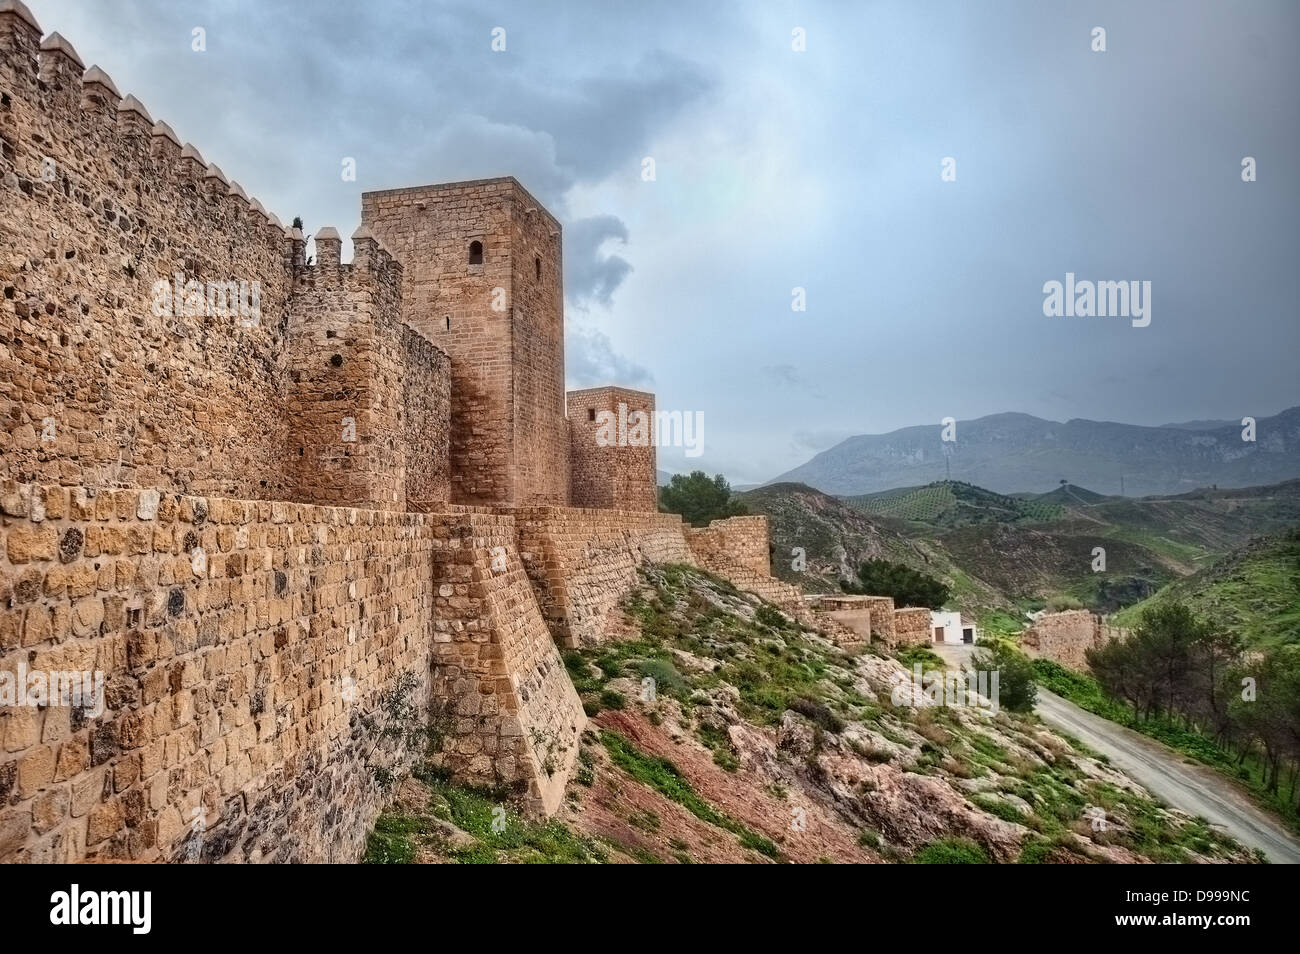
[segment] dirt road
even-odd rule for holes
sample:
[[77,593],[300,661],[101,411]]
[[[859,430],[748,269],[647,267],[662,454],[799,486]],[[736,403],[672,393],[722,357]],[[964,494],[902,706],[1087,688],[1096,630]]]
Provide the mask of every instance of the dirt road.
[[[1257,806],[1242,790],[1210,768],[1183,760],[1182,756],[1158,742],[1086,711],[1039,686],[1037,713],[1046,723],[1060,728],[1110,760],[1116,766],[1168,804],[1220,826],[1246,846],[1263,851],[1271,863],[1300,864],[1300,839],[1289,831],[1280,820]],[[974,646],[941,645],[932,647],[953,666],[959,667],[970,660]]]
[[1286,829],[1281,822],[1254,804],[1238,787],[1207,767],[1184,761],[1180,755],[1154,740],[1088,712],[1039,686],[1037,714],[1046,722],[1062,729],[1097,752],[1107,755],[1112,763],[1170,805],[1219,825],[1246,846],[1262,850],[1270,862],[1300,864],[1300,840]]

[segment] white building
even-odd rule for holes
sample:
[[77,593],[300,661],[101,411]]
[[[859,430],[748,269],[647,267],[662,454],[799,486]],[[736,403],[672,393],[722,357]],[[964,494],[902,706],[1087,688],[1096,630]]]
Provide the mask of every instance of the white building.
[[953,644],[974,643],[976,636],[976,628],[972,622],[964,620],[959,612],[931,611],[931,624],[934,643]]

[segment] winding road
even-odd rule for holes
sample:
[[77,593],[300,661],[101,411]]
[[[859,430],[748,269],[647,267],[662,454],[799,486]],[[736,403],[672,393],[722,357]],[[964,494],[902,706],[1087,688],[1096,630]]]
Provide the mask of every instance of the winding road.
[[[1210,768],[1189,761],[1157,741],[1091,713],[1039,686],[1037,714],[1047,723],[1068,733],[1096,752],[1107,756],[1113,764],[1170,806],[1205,819],[1219,827],[1247,847],[1260,849],[1271,863],[1300,864],[1300,838],[1290,832],[1280,820],[1254,803],[1240,788]],[[960,667],[970,659],[974,646],[938,645],[932,647],[950,663]]]
[[1086,711],[1039,686],[1037,713],[1044,721],[1067,732],[1095,751],[1108,756],[1112,764],[1130,776],[1168,804],[1191,814],[1200,816],[1223,829],[1247,847],[1261,849],[1272,863],[1300,864],[1300,839],[1290,833],[1281,822],[1259,807],[1235,785],[1208,767],[1185,761],[1178,754],[1152,739]]

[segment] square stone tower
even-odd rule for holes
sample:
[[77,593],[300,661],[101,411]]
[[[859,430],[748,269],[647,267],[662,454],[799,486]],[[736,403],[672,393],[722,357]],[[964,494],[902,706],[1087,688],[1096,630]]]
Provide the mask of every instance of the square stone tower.
[[564,355],[561,228],[557,220],[512,177],[363,193],[362,222],[403,266],[403,316],[406,322],[447,353],[451,359],[450,492],[452,502],[481,505],[565,505],[568,491],[568,445],[564,409]]
[[[570,502],[573,506],[638,511],[654,511],[658,509],[656,469],[657,449],[655,442],[655,397],[651,393],[610,386],[568,392],[567,413],[569,425],[571,490]],[[637,413],[645,415],[638,429]]]

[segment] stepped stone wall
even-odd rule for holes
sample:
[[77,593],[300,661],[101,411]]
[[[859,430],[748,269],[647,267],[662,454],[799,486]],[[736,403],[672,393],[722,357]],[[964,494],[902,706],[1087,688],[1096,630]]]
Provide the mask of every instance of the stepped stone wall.
[[587,719],[543,618],[515,543],[516,529],[512,516],[456,507],[437,532],[434,555],[438,588],[433,652],[434,698],[440,701],[437,713],[437,761],[468,782],[516,789],[530,809],[548,815],[558,807],[578,754],[578,737]]
[[687,527],[686,531],[688,544],[698,563],[737,586],[791,611],[802,611],[804,607],[803,593],[799,588],[773,577],[770,572],[770,554],[768,518],[760,515],[735,517],[713,520],[704,528]]
[[852,594],[822,594],[808,597],[807,604],[852,630],[864,643],[876,639],[891,647],[896,643],[894,618],[896,612],[892,598]]
[[565,647],[601,642],[606,636],[606,616],[638,580],[637,567],[644,563],[695,563],[685,537],[681,517],[670,514],[553,507],[515,509],[521,555],[538,596],[542,611],[556,643]]

